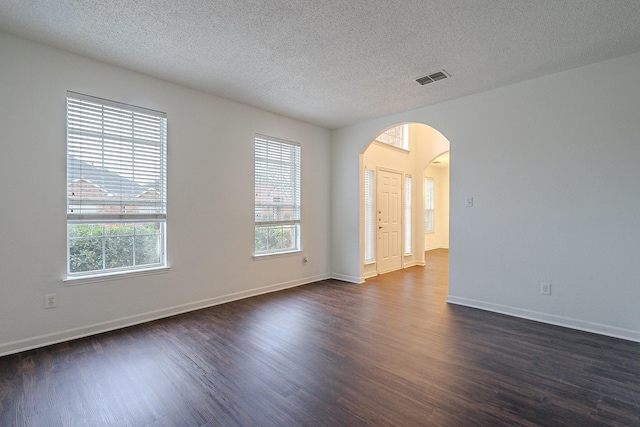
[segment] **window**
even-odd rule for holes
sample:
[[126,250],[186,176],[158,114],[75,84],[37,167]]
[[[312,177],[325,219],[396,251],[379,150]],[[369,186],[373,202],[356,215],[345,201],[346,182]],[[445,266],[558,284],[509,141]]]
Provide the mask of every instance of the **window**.
[[375,215],[374,192],[374,171],[370,169],[365,168],[364,173],[365,182],[364,183],[364,204],[365,226],[364,236],[365,246],[365,255],[364,262],[373,262],[375,259],[374,253],[375,245]]
[[433,178],[425,178],[425,187],[424,198],[425,206],[424,229],[425,233],[434,232],[434,182]]
[[106,273],[144,269],[166,266],[165,242],[166,220],[166,114],[155,111],[80,94],[67,92],[67,273],[69,277],[98,275]]
[[391,128],[384,132],[380,134],[376,137],[376,141],[388,144],[403,149],[408,150],[408,124],[403,124]]
[[255,255],[262,255],[300,250],[300,174],[301,152],[299,144],[262,136],[255,136]]
[[412,217],[411,213],[412,209],[412,180],[411,175],[405,175],[405,186],[404,190],[405,194],[404,213],[404,254],[407,255],[411,254],[412,250]]

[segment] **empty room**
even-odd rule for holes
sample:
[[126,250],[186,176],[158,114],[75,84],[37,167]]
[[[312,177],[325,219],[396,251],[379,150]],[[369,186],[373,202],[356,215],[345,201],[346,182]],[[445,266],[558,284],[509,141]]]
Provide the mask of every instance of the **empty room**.
[[203,1],[168,2],[0,0],[0,426],[499,426],[640,426],[640,179],[640,2],[632,0],[502,1]]

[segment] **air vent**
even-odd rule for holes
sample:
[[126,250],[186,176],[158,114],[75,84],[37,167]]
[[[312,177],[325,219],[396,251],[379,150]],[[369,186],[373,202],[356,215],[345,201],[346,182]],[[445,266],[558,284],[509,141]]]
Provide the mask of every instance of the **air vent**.
[[424,85],[444,79],[451,77],[443,70],[441,70],[417,79],[416,80],[419,84]]

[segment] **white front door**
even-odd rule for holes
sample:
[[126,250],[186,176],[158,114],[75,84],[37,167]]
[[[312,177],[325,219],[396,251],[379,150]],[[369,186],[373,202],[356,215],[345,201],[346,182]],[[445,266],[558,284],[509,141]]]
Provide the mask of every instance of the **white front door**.
[[384,170],[379,170],[378,174],[377,191],[377,240],[377,269],[379,274],[388,272],[402,268],[402,190],[401,186],[403,174]]

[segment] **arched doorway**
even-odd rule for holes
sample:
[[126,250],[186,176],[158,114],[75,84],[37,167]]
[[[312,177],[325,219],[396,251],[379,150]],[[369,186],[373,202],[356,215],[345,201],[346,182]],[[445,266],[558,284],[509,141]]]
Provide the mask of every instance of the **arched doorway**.
[[[419,123],[400,123],[385,129],[368,142],[361,152],[361,219],[360,223],[361,249],[361,275],[364,279],[380,274],[425,263],[425,249],[435,249],[425,233],[425,227],[427,223],[426,188],[426,172],[438,171],[438,178],[433,180],[438,186],[433,188],[433,205],[430,209],[434,228],[431,232],[438,237],[438,247],[448,247],[448,161],[444,164],[442,155],[449,152],[450,142],[439,132],[430,126]],[[441,163],[428,167],[435,158]],[[445,199],[447,204],[445,211],[441,205]],[[434,218],[443,218],[446,214],[446,222]],[[442,197],[442,191],[447,191],[446,197]],[[436,233],[435,224],[439,227]]]

